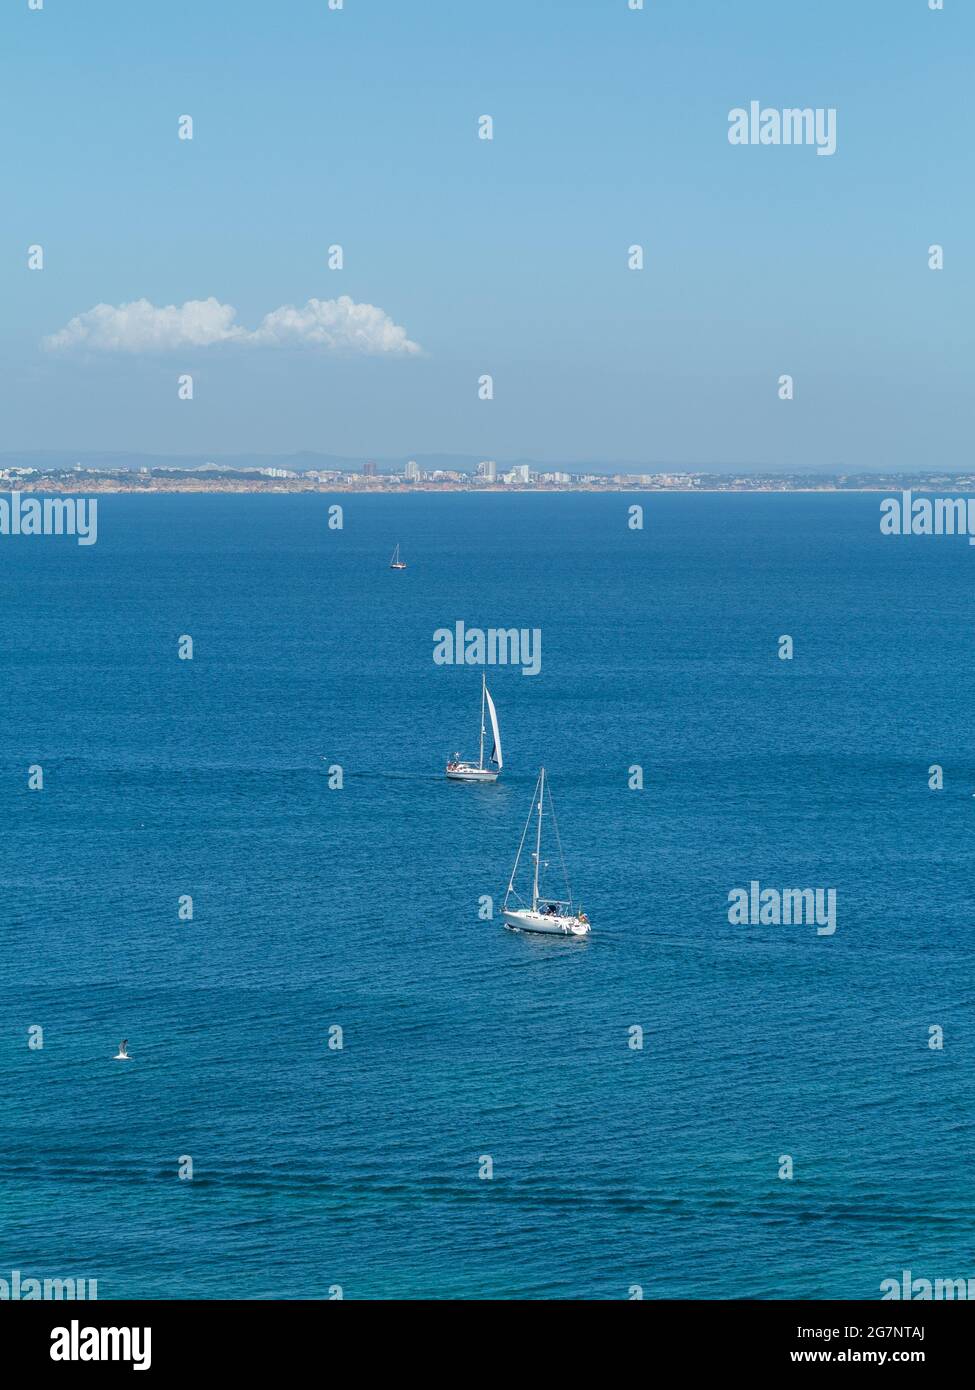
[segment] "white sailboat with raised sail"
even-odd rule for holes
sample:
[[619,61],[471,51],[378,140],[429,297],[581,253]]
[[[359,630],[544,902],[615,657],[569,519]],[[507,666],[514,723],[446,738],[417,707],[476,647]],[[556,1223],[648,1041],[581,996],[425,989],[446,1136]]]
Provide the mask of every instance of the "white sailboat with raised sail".
[[[462,759],[457,752],[446,764],[445,773],[447,779],[474,782],[495,782],[503,766],[501,743],[497,714],[493,700],[486,686],[486,677],[482,672],[482,699],[480,729],[480,749],[478,763]],[[489,714],[493,739],[489,762],[495,766],[486,766],[484,758],[485,738],[485,710]]]
[[400,546],[397,542],[388,568],[395,570],[405,570],[407,566],[406,562],[401,559],[400,554]]
[[[556,900],[540,892],[540,871],[549,868],[548,862],[541,859],[543,809],[546,791],[545,770],[542,766],[536,786],[533,804],[524,828],[502,907],[502,914],[506,927],[512,930],[580,937],[591,933],[589,918],[580,910],[574,910],[550,790],[548,794],[549,814],[551,818],[561,865],[566,898]],[[522,851],[534,814],[537,818],[535,849],[531,856],[533,863],[531,905],[509,906],[509,902],[521,903],[522,899],[516,890],[515,883]]]

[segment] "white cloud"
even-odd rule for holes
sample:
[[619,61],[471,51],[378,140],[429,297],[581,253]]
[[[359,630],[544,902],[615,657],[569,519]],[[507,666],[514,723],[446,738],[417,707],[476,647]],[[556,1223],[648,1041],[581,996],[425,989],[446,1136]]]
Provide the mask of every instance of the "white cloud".
[[415,355],[422,350],[381,308],[342,296],[334,300],[310,299],[304,307],[283,306],[267,314],[257,329],[249,331],[236,323],[236,309],[213,298],[189,301],[180,306],[157,307],[145,299],[118,306],[99,304],[72,319],[65,327],[44,339],[45,346],[54,351],[81,347],[96,351],[138,353],[203,347],[230,342],[259,346],[314,346],[341,353],[380,355]]
[[407,338],[406,329],[398,325],[381,309],[373,305],[356,303],[345,295],[336,300],[310,299],[303,309],[285,305],[266,315],[258,329],[247,336],[254,344],[285,345],[299,343],[317,344],[332,349],[374,354],[417,354],[421,349]]
[[83,346],[94,350],[131,352],[164,351],[186,347],[205,347],[217,342],[240,339],[245,331],[234,324],[235,310],[212,297],[206,300],[188,301],[181,306],[156,307],[146,298],[116,307],[102,303],[74,318],[61,330],[45,339],[45,345],[53,350]]

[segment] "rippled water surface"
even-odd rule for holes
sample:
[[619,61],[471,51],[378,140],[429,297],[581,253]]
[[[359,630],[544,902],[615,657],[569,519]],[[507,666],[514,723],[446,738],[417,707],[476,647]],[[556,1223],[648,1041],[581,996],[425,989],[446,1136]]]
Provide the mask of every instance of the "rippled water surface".
[[[878,496],[345,496],[345,529],[329,531],[325,497],[103,497],[96,547],[48,537],[0,541],[0,879],[2,883],[0,1273],[98,1278],[99,1298],[251,1297],[418,1297],[626,1298],[635,1284],[649,1297],[878,1297],[882,1278],[972,1276],[974,784],[972,615],[975,555],[962,538],[881,538]],[[595,924],[582,944],[525,938],[477,917],[482,894],[501,900],[540,762],[549,768],[572,885]],[[445,755],[476,752],[479,670],[433,665],[433,630],[456,623],[542,630],[542,673],[489,672],[506,748],[503,780],[486,788],[445,783]],[[728,891],[756,879],[764,886],[836,888],[837,928],[729,925]],[[647,508],[642,533],[625,524],[632,501]],[[193,895],[193,922],[177,919],[179,895]],[[194,660],[177,660],[179,635],[193,636]],[[794,637],[794,661],[777,659],[780,635]],[[928,790],[931,764],[944,766],[944,791]],[[27,789],[30,765],[43,766],[43,791]],[[410,568],[386,568],[397,540]],[[632,765],[644,768],[644,790],[627,787]],[[193,1181],[177,1177],[182,1155],[193,1157]],[[943,1050],[928,1047],[931,1025],[944,1028]],[[134,1060],[111,1060],[123,1035]]]

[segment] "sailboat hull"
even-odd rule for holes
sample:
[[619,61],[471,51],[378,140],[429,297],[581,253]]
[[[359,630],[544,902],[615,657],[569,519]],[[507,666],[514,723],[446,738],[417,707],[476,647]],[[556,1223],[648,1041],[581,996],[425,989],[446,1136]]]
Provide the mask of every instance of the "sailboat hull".
[[503,910],[502,914],[506,927],[512,930],[564,936],[586,936],[592,931],[589,923],[581,921],[578,917],[550,914],[525,909],[523,910]]
[[447,779],[456,781],[493,783],[497,780],[498,772],[490,769],[484,769],[474,766],[468,767],[459,766],[445,769]]

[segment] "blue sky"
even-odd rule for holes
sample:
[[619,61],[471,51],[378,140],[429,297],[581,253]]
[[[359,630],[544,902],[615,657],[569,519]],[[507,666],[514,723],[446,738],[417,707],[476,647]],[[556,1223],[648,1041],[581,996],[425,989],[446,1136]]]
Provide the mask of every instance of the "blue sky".
[[[316,0],[45,0],[42,12],[8,0],[0,13],[0,110],[5,138],[0,334],[3,452],[39,449],[191,453],[309,450],[366,457],[458,452],[489,457],[824,469],[970,467],[973,141],[970,76],[975,49],[975,8],[958,0],[933,13],[925,0],[647,0],[641,13],[616,0],[347,0],[339,13]],[[98,304],[176,305],[213,296],[250,332],[279,307],[342,297],[374,306],[422,352],[315,344],[299,336],[111,351],[87,338],[53,351],[43,341]],[[809,147],[734,147],[727,140],[729,109],[749,104],[837,108],[837,153],[823,158]],[[927,269],[929,244],[945,245],[945,270]],[[494,375],[495,400],[477,400],[479,374]],[[626,269],[630,244],[645,246],[645,270]],[[44,271],[25,268],[30,244],[44,246]],[[494,141],[475,138],[479,115],[494,117]],[[179,374],[193,374],[194,400],[177,399]],[[342,244],[345,269],[328,270],[327,247]],[[193,115],[194,140],[176,139],[180,115]],[[778,399],[778,377],[794,376],[795,400]]]

